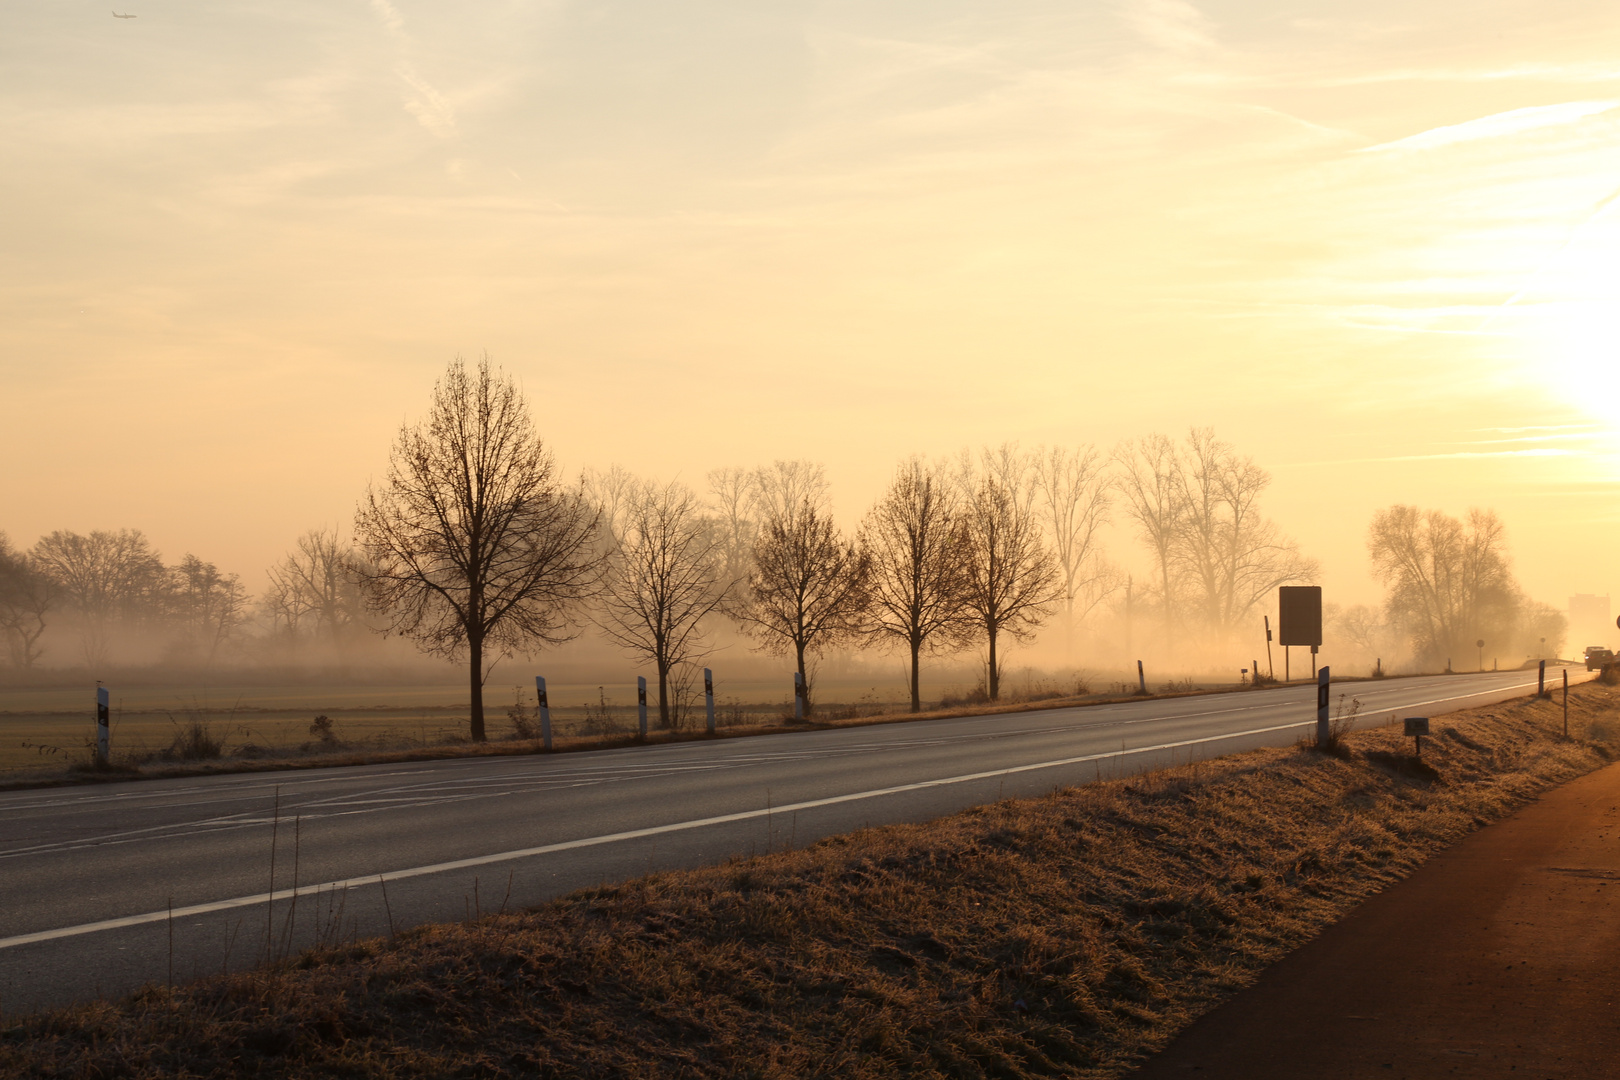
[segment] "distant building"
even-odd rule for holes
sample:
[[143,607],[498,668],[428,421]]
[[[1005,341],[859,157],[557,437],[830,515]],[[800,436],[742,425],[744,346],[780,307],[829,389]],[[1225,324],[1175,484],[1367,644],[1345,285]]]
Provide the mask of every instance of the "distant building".
[[1611,617],[1611,600],[1609,595],[1578,594],[1570,597],[1568,613],[1572,646],[1578,650],[1587,645],[1607,645],[1616,637],[1616,628]]

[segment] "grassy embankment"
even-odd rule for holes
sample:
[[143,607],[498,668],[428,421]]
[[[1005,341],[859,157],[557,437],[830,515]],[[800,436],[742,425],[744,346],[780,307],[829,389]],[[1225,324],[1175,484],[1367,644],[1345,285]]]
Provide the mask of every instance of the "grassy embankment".
[[535,909],[307,954],[276,967],[23,1019],[0,1032],[0,1074],[48,1076],[753,1076],[1117,1076],[1278,958],[1446,844],[1518,807],[1537,792],[1606,763],[1620,739],[1620,691],[1589,683],[1572,691],[1569,741],[1556,703],[1521,700],[1439,719],[1418,768],[1397,728],[1350,735],[1338,757],[1303,749],[1266,750],[981,808],[922,825],[878,828],[700,871],[662,874],[569,896]]

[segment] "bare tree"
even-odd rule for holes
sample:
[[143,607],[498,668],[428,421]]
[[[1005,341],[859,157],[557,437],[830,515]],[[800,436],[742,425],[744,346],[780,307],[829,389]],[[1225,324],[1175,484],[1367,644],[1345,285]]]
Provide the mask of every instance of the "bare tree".
[[1054,447],[1036,452],[1037,510],[1051,537],[1055,562],[1061,574],[1066,653],[1072,654],[1074,626],[1121,586],[1120,574],[1104,559],[1099,534],[1109,517],[1111,482],[1105,458],[1091,445],[1074,449]]
[[93,665],[107,662],[111,630],[115,623],[133,627],[151,619],[159,612],[167,573],[159,555],[139,530],[124,529],[117,531],[94,531],[87,535],[58,530],[41,539],[30,552],[31,562],[52,580],[78,616],[84,661]]
[[773,520],[790,523],[802,507],[824,508],[827,495],[827,485],[824,468],[820,464],[802,460],[787,461],[777,460],[772,465],[754,470],[750,487],[753,511],[759,521]]
[[679,483],[664,485],[640,482],[628,486],[622,503],[623,527],[607,565],[607,579],[597,620],[606,637],[628,652],[652,661],[657,673],[660,723],[671,726],[670,674],[673,668],[701,656],[708,645],[700,623],[724,601],[727,585],[722,579],[723,546],[714,523],[705,517],[696,495]]
[[754,470],[737,467],[724,467],[708,472],[710,508],[719,529],[724,552],[722,579],[731,585],[728,602],[733,605],[745,602],[746,580],[753,567],[752,560],[759,527],[752,511],[757,502]]
[[541,644],[557,644],[571,637],[571,610],[590,593],[598,574],[599,556],[592,545],[598,515],[581,490],[566,490],[557,482],[555,462],[535,431],[526,402],[511,379],[492,370],[486,357],[471,372],[458,357],[435,386],[427,421],[401,428],[382,489],[369,488],[357,514],[355,533],[366,562],[363,579],[370,608],[386,619],[389,630],[411,637],[428,653],[469,659],[472,739],[485,739],[483,692],[487,661]]
[[754,554],[754,569],[748,578],[747,603],[740,609],[739,619],[751,633],[773,651],[792,652],[804,689],[807,712],[811,706],[812,680],[805,659],[858,634],[868,601],[869,555],[840,537],[826,506],[818,506],[807,494],[792,514],[768,516]]
[[969,549],[960,510],[958,488],[942,470],[914,457],[900,466],[887,491],[864,518],[858,544],[870,559],[868,634],[899,641],[909,650],[911,712],[921,710],[919,670],[922,651],[961,644],[973,627],[964,605],[967,577],[966,556]]
[[1369,527],[1368,546],[1376,576],[1389,590],[1386,605],[1392,621],[1407,630],[1419,659],[1434,662],[1468,654],[1474,639],[1505,640],[1517,619],[1520,596],[1509,569],[1504,526],[1492,511],[1472,509],[1464,522],[1437,510],[1425,511],[1397,504],[1377,513]]
[[361,574],[358,568],[359,555],[334,527],[309,530],[297,539],[294,549],[269,571],[273,612],[295,629],[305,621],[312,623],[311,630],[316,639],[323,639],[333,646],[341,646],[362,614]]
[[964,473],[964,538],[967,546],[965,603],[987,645],[987,689],[991,700],[999,700],[1001,668],[999,645],[1003,634],[1023,642],[1041,625],[1061,595],[1061,575],[1044,547],[1034,509],[1035,486],[1031,462],[1011,444],[982,452],[978,471]]
[[1171,647],[1173,640],[1172,576],[1175,568],[1175,551],[1185,511],[1186,496],[1181,465],[1175,445],[1167,436],[1155,433],[1136,440],[1125,440],[1114,452],[1117,488],[1123,497],[1123,510],[1136,524],[1155,561],[1164,603],[1164,635],[1166,648]]
[[55,605],[59,593],[51,579],[32,564],[30,557],[13,549],[4,533],[0,533],[0,632],[4,635],[11,664],[29,670],[44,653],[39,641],[46,628],[46,616]]
[[605,542],[611,547],[622,531],[627,499],[636,483],[635,477],[616,462],[604,470],[588,468],[583,472],[582,481],[584,492],[597,509],[600,527],[606,535]]
[[178,565],[169,569],[168,603],[171,617],[181,636],[175,645],[202,652],[207,661],[212,662],[223,644],[242,623],[248,606],[248,594],[236,574],[224,574],[213,564],[188,553]]
[[1216,438],[1212,429],[1192,429],[1187,440],[1180,487],[1184,495],[1179,535],[1173,554],[1197,615],[1207,631],[1217,636],[1233,634],[1248,615],[1280,586],[1317,580],[1317,563],[1301,555],[1295,542],[1280,535],[1274,523],[1261,516],[1257,500],[1270,482],[1270,475],[1250,458],[1238,456],[1231,445]]

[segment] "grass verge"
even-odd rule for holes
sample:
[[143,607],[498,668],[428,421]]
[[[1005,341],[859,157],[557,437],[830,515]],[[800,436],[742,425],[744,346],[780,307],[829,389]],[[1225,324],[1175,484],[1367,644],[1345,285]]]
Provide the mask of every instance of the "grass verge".
[[1118,1076],[1278,958],[1446,844],[1516,808],[1541,790],[1605,764],[1620,733],[1620,690],[1590,683],[1572,691],[1569,740],[1554,702],[1526,699],[1438,719],[1418,769],[1398,728],[1348,735],[1339,756],[1306,749],[1267,750],[975,809],[922,825],[872,829],[705,870],[657,875],[571,895],[533,910],[317,951],[272,968],[26,1018],[0,1032],[0,1074],[32,1076],[737,1076]]

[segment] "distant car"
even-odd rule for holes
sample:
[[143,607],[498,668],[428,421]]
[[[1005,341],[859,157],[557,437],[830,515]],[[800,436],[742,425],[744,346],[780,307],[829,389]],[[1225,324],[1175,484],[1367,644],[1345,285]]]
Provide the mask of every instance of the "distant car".
[[1615,659],[1615,652],[1600,646],[1590,646],[1585,649],[1585,662],[1587,670],[1596,670],[1613,663]]

